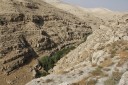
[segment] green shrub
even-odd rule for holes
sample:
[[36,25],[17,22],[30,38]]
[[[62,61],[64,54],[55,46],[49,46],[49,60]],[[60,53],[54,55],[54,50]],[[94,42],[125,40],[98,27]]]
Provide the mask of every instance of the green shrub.
[[53,63],[54,63],[51,59],[50,57],[46,56],[42,57],[39,61],[40,61],[40,63],[44,69],[46,71],[48,71],[52,66],[53,68]]
[[57,52],[52,56],[46,56],[42,57],[39,61],[40,61],[40,63],[44,69],[44,70],[48,72],[48,70],[49,70],[54,67],[55,63],[59,62],[57,61],[59,60],[65,55],[75,48],[76,47],[72,47],[68,48],[65,48]]
[[40,78],[41,76],[45,76],[49,74],[48,72],[42,71],[44,72],[40,71],[37,71],[36,78]]

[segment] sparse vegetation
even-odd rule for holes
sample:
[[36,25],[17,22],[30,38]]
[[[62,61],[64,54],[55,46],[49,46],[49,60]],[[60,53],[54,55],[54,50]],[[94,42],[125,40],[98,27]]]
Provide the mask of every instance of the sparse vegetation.
[[88,77],[86,77],[81,80],[77,82],[72,83],[71,85],[88,85],[86,84],[87,82]]
[[121,77],[123,73],[116,71],[117,72],[113,72],[113,76],[112,77],[116,82],[117,84],[121,78]]
[[112,54],[111,55],[110,57],[112,58],[117,54],[120,52],[122,52],[127,51],[128,47],[128,45],[127,41],[117,41],[115,42],[111,43],[113,44],[108,44],[107,47],[108,53]]
[[98,80],[91,79],[85,84],[88,85],[96,85],[97,81]]
[[46,82],[49,83],[55,81],[52,79],[47,79]]
[[41,76],[45,76],[49,74],[48,72],[42,71],[44,72],[40,71],[37,71],[36,78],[40,78]]
[[118,84],[120,79],[121,79],[122,73],[118,72],[113,72],[113,74],[111,78],[107,79],[104,83],[104,85],[117,85]]
[[111,78],[107,79],[104,83],[104,85],[116,85],[116,84],[113,78]]
[[66,54],[75,48],[76,47],[71,46],[73,47],[67,48],[65,48],[55,53],[54,55],[50,56],[46,56],[42,57],[39,61],[42,67],[43,67],[45,71],[41,72],[43,71],[37,71],[37,73],[36,77],[38,78],[42,76],[45,76],[49,74],[48,71],[52,68],[54,67],[55,63],[59,62],[57,61],[59,60]]
[[98,76],[103,75],[103,72],[101,71],[101,67],[98,67],[93,71],[90,73],[94,76]]
[[65,48],[57,52],[52,56],[46,56],[42,57],[39,61],[40,61],[40,63],[44,69],[44,70],[48,72],[48,70],[49,70],[54,67],[55,63],[57,63],[57,61],[61,59],[64,55],[68,53],[76,47],[71,47],[69,48]]
[[106,59],[104,62],[102,62],[100,66],[103,67],[107,67],[112,65],[113,63],[111,58]]
[[60,70],[56,73],[59,74],[65,74],[69,72],[69,71]]
[[122,59],[118,62],[117,67],[120,67],[128,61],[128,57],[127,59],[123,58],[125,59]]
[[80,70],[79,75],[81,75],[85,72],[81,71]]
[[122,59],[125,59],[123,58],[127,59],[128,57],[128,51],[126,50],[124,51],[119,52],[121,60]]
[[103,46],[100,46],[96,49],[98,50],[102,50],[106,47]]

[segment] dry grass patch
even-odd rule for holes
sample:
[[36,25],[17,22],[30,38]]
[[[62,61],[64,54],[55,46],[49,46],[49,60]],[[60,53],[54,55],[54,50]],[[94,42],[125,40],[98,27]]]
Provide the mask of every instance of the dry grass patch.
[[85,78],[78,82],[76,82],[70,85],[95,85],[97,81],[98,80],[91,79],[88,81],[87,81],[89,77]]
[[65,74],[69,72],[70,71],[59,70],[55,72],[57,73],[55,74]]
[[54,80],[52,79],[48,79],[47,78],[46,83],[54,82]]
[[91,72],[92,76],[100,76],[104,75],[104,74],[101,69],[101,67],[97,67],[96,69]]
[[119,83],[119,79],[120,80],[123,73],[117,72],[113,72],[112,77],[108,79],[104,82],[104,85],[117,85]]
[[123,73],[116,71],[117,72],[113,72],[113,79],[118,82],[120,80]]
[[125,59],[122,59],[118,62],[117,67],[121,67],[122,65],[128,61],[128,57],[127,59],[123,58]]
[[119,54],[119,52],[124,51],[122,52],[121,55],[122,57],[126,57],[123,55],[127,55],[128,53],[127,52],[123,52],[126,51],[128,51],[128,42],[126,41],[122,41],[124,40],[121,41],[117,41],[107,45],[105,49],[110,55],[111,53],[111,57],[112,59],[115,55]]
[[87,85],[96,85],[97,81],[98,80],[94,80],[93,79],[89,80],[86,84]]
[[116,85],[116,84],[113,78],[111,78],[107,79],[104,83],[104,85]]
[[128,51],[123,51],[119,53],[120,60],[117,65],[119,68],[121,66],[128,61]]
[[92,67],[96,67],[98,65],[96,63],[92,63]]
[[123,51],[119,53],[119,55],[121,59],[124,58],[128,58],[128,50],[124,51]]
[[112,65],[113,63],[111,58],[109,58],[107,59],[100,64],[101,67],[107,67]]
[[110,71],[112,69],[108,68],[103,68],[104,71]]
[[78,82],[73,83],[70,85],[86,85],[87,78],[85,78],[83,79]]

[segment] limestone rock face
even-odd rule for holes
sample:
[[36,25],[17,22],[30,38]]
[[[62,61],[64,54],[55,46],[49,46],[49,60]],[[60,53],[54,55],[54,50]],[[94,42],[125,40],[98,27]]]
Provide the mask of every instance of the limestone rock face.
[[[125,30],[123,34],[121,35],[126,36],[127,36],[127,32],[126,29],[128,28],[113,28],[116,29],[114,33],[113,35],[113,31],[109,28],[105,26],[101,26],[101,29],[98,30],[94,32],[87,38],[86,42],[85,42],[80,45],[74,50],[72,51],[64,57],[59,61],[58,61],[56,65],[53,69],[53,73],[45,77],[40,77],[42,78],[32,80],[32,81],[25,85],[53,85],[83,85],[90,84],[93,82],[94,85],[112,85],[110,84],[119,85],[117,84],[122,85],[125,83],[127,83],[127,76],[125,72],[127,71],[128,63],[128,50],[127,52],[128,43],[127,39],[121,37],[120,38],[121,30]],[[122,78],[121,80],[121,77],[123,73],[125,73]],[[47,80],[51,80],[51,82],[47,82]],[[102,30],[106,30],[107,31],[102,31]],[[109,33],[108,34],[108,35],[105,34]],[[120,84],[119,82],[120,80]]]
[[118,85],[128,85],[128,72],[125,72],[122,76]]
[[[98,24],[97,29],[93,28],[93,32],[87,37],[86,41],[81,44],[75,49],[66,55],[58,61],[53,69],[53,73],[52,71],[51,74],[45,77],[42,77],[38,79],[35,79],[25,85],[119,85],[117,84],[121,85],[125,84],[127,85],[127,77],[128,60],[128,24],[126,18],[127,20],[127,13],[120,13],[112,12],[112,10],[110,15],[106,15],[108,12],[97,13],[93,12],[93,15],[89,15],[94,17],[95,13],[98,18],[103,20],[103,23]],[[72,8],[74,6],[69,6],[70,10],[70,13],[74,13],[75,8],[76,7]],[[60,5],[58,6],[62,9],[66,10],[69,8],[65,8],[63,7],[68,5],[66,3],[66,5],[62,3],[63,4],[62,6]],[[51,4],[55,6],[55,4],[59,4],[58,2],[56,3],[54,1],[54,4],[49,2]],[[92,25],[93,22],[92,21],[90,25],[93,27],[94,25],[95,24]],[[98,17],[97,15],[102,15]],[[105,18],[105,17],[109,17],[110,18]],[[82,16],[84,20],[84,18],[82,15],[81,18]],[[47,0],[49,1],[51,0]],[[122,75],[122,79],[121,77]]]
[[67,13],[52,6],[40,0],[31,0],[33,1],[27,0],[1,0],[0,6],[0,12],[1,10],[0,17],[0,65],[1,71],[9,72],[14,70],[15,69],[20,67],[28,62],[34,57],[38,57],[40,53],[47,53],[49,54],[55,50],[53,49],[58,49],[59,46],[62,47],[79,43],[83,41],[87,38],[88,35],[92,33],[92,28],[83,21],[76,17],[71,14]]
[[[80,7],[76,7],[61,3],[57,0],[0,0],[0,81],[4,85],[12,84],[15,85],[23,85],[27,83],[26,85],[116,85],[120,84],[121,85],[127,83],[127,79],[128,57],[128,13],[121,13],[113,12],[108,10],[94,9],[85,9]],[[36,69],[33,69],[33,65],[38,68],[38,63],[37,58],[48,55],[48,56],[65,47],[69,47],[70,46],[79,46],[70,52],[57,62],[54,68],[50,70],[50,75],[36,79],[31,80],[30,77],[35,77],[36,73]],[[7,74],[8,75],[4,75],[3,72]],[[26,82],[31,81],[28,83]]]

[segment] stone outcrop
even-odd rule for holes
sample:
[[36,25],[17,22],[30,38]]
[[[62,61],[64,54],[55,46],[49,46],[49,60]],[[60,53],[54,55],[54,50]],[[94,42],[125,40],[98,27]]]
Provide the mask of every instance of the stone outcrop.
[[[55,49],[59,50],[58,47],[64,47],[70,45],[74,45],[78,44],[86,39],[88,35],[92,33],[92,30],[90,26],[89,26],[83,21],[76,17],[71,14],[67,13],[52,6],[42,1],[38,0],[31,0],[33,1],[25,0],[10,0],[12,1],[6,0],[1,0],[1,4],[5,4],[1,6],[1,11],[4,10],[3,13],[0,13],[0,62],[0,67],[1,71],[6,71],[4,72],[8,73],[28,63],[32,59],[44,54],[48,55],[53,52],[56,51]],[[12,10],[13,11],[8,11],[8,9]],[[5,7],[4,5],[8,6]]]
[[[52,0],[55,3],[47,3],[42,0],[0,0],[0,82],[4,85],[12,84],[15,85],[23,85],[27,83],[26,85],[114,85],[118,85],[127,84],[127,78],[128,56],[128,14],[120,13],[109,11],[104,11],[103,13],[91,12],[79,7],[75,7],[62,3],[57,0],[57,4]],[[73,50],[68,54],[58,61],[53,69],[50,69],[50,75],[29,81],[36,76],[38,69],[43,68],[39,65],[39,61],[37,59],[43,56],[51,56],[57,51],[69,46],[76,46],[77,48]],[[4,75],[3,72],[6,74],[8,75]],[[66,6],[70,8],[69,10]],[[28,83],[26,82],[31,81]]]
[[[58,61],[53,69],[53,73],[52,71],[48,76],[35,79],[26,84],[27,85],[119,85],[117,84],[121,85],[125,84],[127,85],[127,76],[128,58],[128,30],[127,25],[128,27],[127,18],[127,14],[122,14],[124,13],[115,14],[114,12],[110,12],[113,14],[107,15],[102,15],[98,17],[98,18],[102,18],[100,17],[103,16],[103,19],[102,17],[104,23],[99,24],[99,27],[96,29],[93,28],[93,30],[92,34],[87,37],[86,41],[81,44],[75,49]],[[110,17],[111,18],[104,19],[104,17]],[[63,6],[62,9],[64,9]],[[72,9],[70,12],[71,13]],[[112,17],[114,16],[115,18]],[[121,77],[122,75],[122,79]]]
[[118,85],[128,85],[128,72],[125,72],[122,76]]
[[[93,32],[93,34],[89,36],[85,42],[80,45],[74,50],[61,59],[56,65],[53,69],[53,73],[52,73],[49,75],[48,76],[33,80],[27,84],[25,85],[53,85],[51,84],[60,85],[84,85],[88,84],[91,85],[93,82],[93,85],[118,85],[119,81],[120,81],[120,85],[124,85],[121,83],[127,83],[127,81],[126,74],[123,75],[122,80],[121,78],[122,74],[126,72],[127,71],[128,63],[128,54],[127,50],[128,44],[126,36],[127,36],[127,27],[121,28],[114,28],[112,31],[112,28],[104,26],[100,26],[102,27],[98,30]],[[47,80],[52,80],[51,82],[47,82]]]

